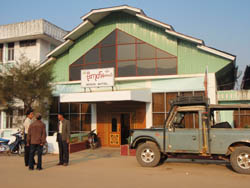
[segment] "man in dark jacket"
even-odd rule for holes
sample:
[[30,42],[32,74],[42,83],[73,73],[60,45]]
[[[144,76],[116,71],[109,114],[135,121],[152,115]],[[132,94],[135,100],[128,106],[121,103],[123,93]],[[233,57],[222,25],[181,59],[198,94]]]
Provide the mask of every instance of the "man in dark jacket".
[[68,166],[69,160],[69,152],[68,147],[69,149],[70,131],[70,122],[66,119],[65,119],[63,114],[59,112],[58,117],[59,122],[58,126],[57,139],[59,150],[59,163],[56,165],[61,165]]
[[37,113],[36,116],[36,121],[35,121],[29,126],[27,140],[27,144],[30,145],[30,150],[29,165],[29,169],[32,170],[34,169],[34,155],[37,150],[38,158],[37,169],[40,170],[42,170],[42,155],[43,145],[45,144],[46,140],[46,132],[45,125],[41,120],[42,117],[40,113]]

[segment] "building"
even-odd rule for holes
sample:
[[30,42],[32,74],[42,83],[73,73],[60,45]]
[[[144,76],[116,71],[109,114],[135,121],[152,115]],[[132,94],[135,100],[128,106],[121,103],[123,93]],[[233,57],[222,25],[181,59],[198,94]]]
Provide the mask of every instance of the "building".
[[246,67],[243,77],[241,85],[241,89],[244,90],[249,90],[250,88],[250,65],[246,66]]
[[[71,131],[80,138],[79,134],[95,129],[96,130],[102,146],[117,147],[127,143],[128,131],[132,129],[155,127],[162,126],[169,110],[169,101],[179,95],[204,95],[205,89],[204,83],[205,71],[208,70],[207,78],[208,82],[208,95],[213,105],[217,103],[217,90],[224,90],[233,89],[237,70],[236,65],[236,56],[207,46],[204,41],[175,31],[172,26],[146,16],[142,9],[126,6],[122,6],[92,10],[81,18],[82,22],[64,37],[65,41],[46,56],[49,57],[42,66],[52,66],[55,77],[54,101],[50,111],[49,128],[51,135],[56,129],[58,111],[65,113],[67,118],[71,121]],[[190,128],[196,128],[195,114],[190,114],[189,118],[184,121],[190,121]]]
[[[63,38],[68,32],[43,19],[35,20],[17,23],[5,25],[0,25],[0,71],[4,71],[2,65],[11,65],[19,61],[21,57],[25,57],[32,62],[37,63],[43,62],[46,58],[46,54],[54,49],[64,41]],[[13,128],[17,127],[22,124],[23,117],[19,115],[23,115],[23,111],[15,111],[6,113],[2,107],[0,115],[0,129]]]

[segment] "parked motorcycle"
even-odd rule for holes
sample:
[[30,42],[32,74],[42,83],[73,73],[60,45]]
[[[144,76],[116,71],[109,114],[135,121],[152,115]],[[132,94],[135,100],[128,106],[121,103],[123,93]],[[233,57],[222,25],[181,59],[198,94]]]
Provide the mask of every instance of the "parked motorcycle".
[[[44,155],[48,153],[48,143],[46,142],[43,146],[42,154]],[[37,151],[36,150],[35,155],[37,155]]]
[[12,136],[15,136],[15,141],[9,144],[9,141],[11,140],[0,138],[0,152],[4,152],[9,153],[17,154],[21,155],[24,151],[24,140],[22,138],[21,132],[17,132],[17,133],[12,134]]
[[44,155],[48,153],[48,143],[46,142],[43,146],[43,150],[42,154]]
[[96,149],[98,146],[98,138],[96,133],[94,131],[96,130],[91,130],[93,131],[90,131],[88,135],[88,139],[89,145],[91,149]]

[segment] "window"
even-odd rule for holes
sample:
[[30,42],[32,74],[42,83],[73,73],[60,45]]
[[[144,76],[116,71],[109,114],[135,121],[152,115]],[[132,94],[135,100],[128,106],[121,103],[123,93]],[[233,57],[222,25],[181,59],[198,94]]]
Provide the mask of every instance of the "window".
[[185,112],[181,111],[183,112],[178,112],[174,118],[173,123],[172,121],[172,126],[174,126],[176,128],[197,128],[195,129],[199,128],[199,116],[197,111],[189,111]]
[[[170,105],[170,101],[174,99],[178,96],[199,96],[204,95],[204,92],[202,91],[196,91],[194,92],[189,92],[169,93],[153,93],[152,97],[153,101],[153,127],[163,127],[165,119],[166,119],[171,107]],[[186,127],[190,128],[195,127],[197,128],[198,124],[196,123],[198,122],[197,120],[198,116],[191,113],[186,113],[183,121],[185,122],[186,126]]]
[[20,47],[22,47],[35,46],[36,44],[36,40],[25,40],[18,42],[20,43]]
[[0,62],[3,62],[3,44],[0,44]]
[[5,120],[4,120],[6,124],[5,123],[6,127],[4,128],[19,128],[22,123],[23,123],[24,111],[23,109],[18,109],[20,110],[14,109],[12,110],[5,110],[3,111],[7,114],[5,114]]
[[211,107],[210,112],[211,116],[211,120],[210,124],[211,128],[250,128],[250,111],[249,109],[245,109],[239,108],[233,109],[227,108],[229,109],[212,109]]
[[78,60],[71,64],[69,70],[70,80],[80,80],[80,69],[86,69],[105,68],[114,67],[115,69],[115,76],[118,77],[141,76],[169,75],[177,74],[177,57],[157,48],[138,39],[120,30],[116,29],[94,47],[91,49]]
[[156,65],[155,67],[156,63],[155,60],[138,60],[137,65],[137,74],[140,76],[155,75],[156,75],[156,67],[155,69]]
[[112,120],[112,132],[117,132],[117,120],[118,119],[114,118]]
[[8,43],[8,61],[14,61],[14,43]]
[[59,112],[61,112],[65,114],[65,118],[69,120],[70,120],[71,130],[71,134],[78,133],[80,133],[84,131],[90,131],[91,129],[91,105],[86,103],[60,103],[58,97],[54,97],[51,105],[49,117],[49,135],[53,135],[53,133],[57,130],[58,120],[57,116]]
[[155,59],[156,55],[155,48],[145,43],[141,44],[138,44],[137,47],[137,58],[140,59]]
[[233,117],[234,127],[237,128],[250,128],[250,110],[246,110],[238,109],[240,110],[235,110],[233,113]]
[[135,44],[131,44],[127,45],[120,45],[117,47],[118,57],[118,61],[123,60],[135,60],[136,58],[135,49],[135,47],[136,49]]
[[94,48],[90,50],[85,56],[85,63],[87,64],[94,63],[98,63],[99,61],[99,50],[98,48]]
[[118,65],[118,77],[129,76],[136,76],[136,66],[135,61],[130,61],[126,62],[119,62]]
[[101,48],[101,62],[111,62],[115,61],[116,56],[115,51],[116,53],[115,46],[108,46],[106,47]]
[[13,128],[13,111],[12,110],[10,111],[6,111],[6,128]]

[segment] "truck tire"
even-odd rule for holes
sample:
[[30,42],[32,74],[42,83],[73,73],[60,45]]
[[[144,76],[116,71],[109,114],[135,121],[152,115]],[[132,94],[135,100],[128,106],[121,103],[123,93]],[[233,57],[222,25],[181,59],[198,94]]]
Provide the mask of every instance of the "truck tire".
[[237,147],[233,152],[230,157],[230,162],[233,169],[237,172],[243,174],[250,174],[250,147],[244,146],[240,146],[242,147]]
[[156,144],[152,142],[147,142],[149,143],[144,143],[140,145],[139,146],[136,151],[136,157],[139,164],[144,167],[154,167],[158,165],[160,161],[161,157],[161,154],[159,149]]

